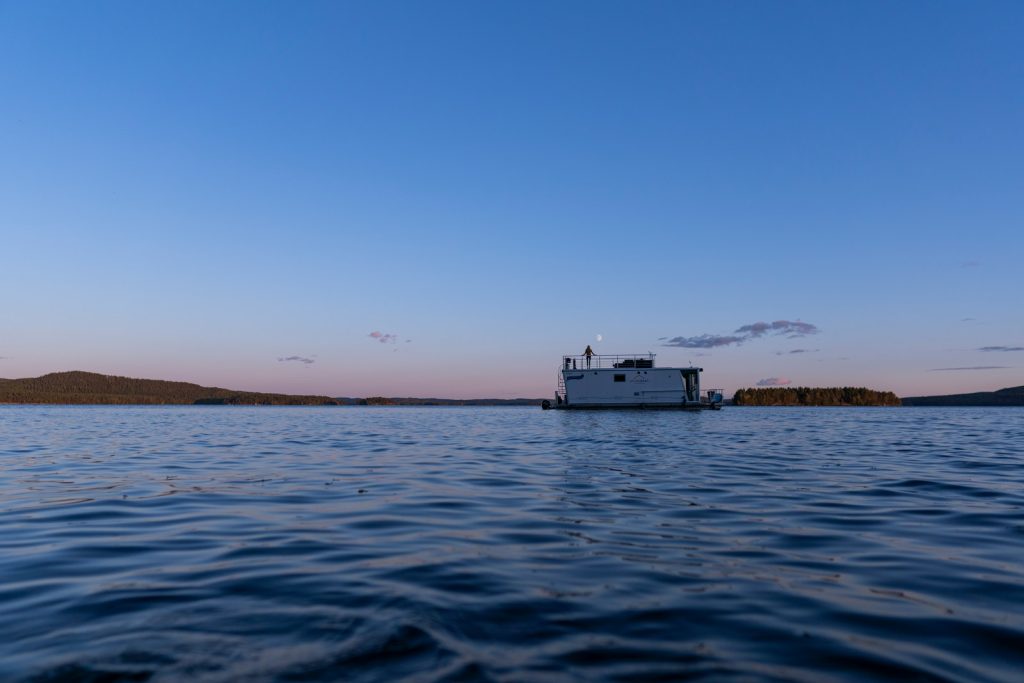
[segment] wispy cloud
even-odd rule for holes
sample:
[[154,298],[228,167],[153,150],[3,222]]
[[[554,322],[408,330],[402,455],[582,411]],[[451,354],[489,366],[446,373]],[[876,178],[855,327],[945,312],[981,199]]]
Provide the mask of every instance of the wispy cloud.
[[1024,351],[1024,346],[987,346],[985,347],[981,347],[977,350],[987,352],[1011,352]]
[[819,349],[794,349],[787,352],[776,352],[776,355],[780,356],[785,355],[801,354],[810,353],[815,353],[821,350]]
[[311,358],[298,356],[293,355],[288,357],[278,357],[278,362],[296,362],[308,365],[315,363],[315,360]]
[[758,322],[740,327],[736,330],[736,334],[744,334],[752,338],[762,337],[766,334],[785,335],[789,338],[795,338],[817,333],[818,329],[815,325],[800,321],[779,320],[771,323]]
[[393,344],[397,342],[398,336],[397,334],[387,333],[383,333],[379,331],[373,331],[367,336],[383,344],[389,343]]
[[931,369],[928,371],[960,371],[983,370],[1006,369],[1010,369],[1011,366],[969,366],[965,367],[960,367],[938,368]]
[[725,336],[704,334],[692,337],[685,337],[679,336],[668,339],[662,346],[685,348],[712,348],[742,343],[747,338],[738,336]]
[[960,263],[961,268],[975,268],[981,265],[979,261],[975,260],[965,260]]
[[759,380],[755,385],[763,387],[784,386],[791,384],[791,379],[780,377],[772,377]]
[[973,317],[966,317],[961,319],[961,322],[967,322],[974,321],[977,319]]
[[739,327],[731,334],[724,335],[714,334],[703,334],[689,337],[679,336],[659,339],[664,341],[663,346],[683,348],[712,348],[734,344],[738,345],[750,340],[767,336],[784,336],[788,338],[796,338],[819,333],[819,329],[813,324],[800,321],[779,320],[772,322],[757,322]]

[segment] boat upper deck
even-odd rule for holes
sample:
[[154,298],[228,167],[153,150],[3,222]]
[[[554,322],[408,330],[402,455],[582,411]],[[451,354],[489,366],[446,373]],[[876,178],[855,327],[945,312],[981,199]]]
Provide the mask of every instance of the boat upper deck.
[[570,370],[575,369],[649,368],[654,368],[655,354],[646,354],[610,355],[593,355],[588,358],[586,355],[566,355],[562,357],[562,368]]
[[[627,368],[648,369],[656,367],[655,362],[656,354],[648,353],[644,354],[608,355],[600,355],[596,354],[589,357],[589,363],[587,355],[566,355],[562,357],[561,369],[565,370],[598,369],[620,369]],[[680,368],[700,373],[701,368],[691,368]]]

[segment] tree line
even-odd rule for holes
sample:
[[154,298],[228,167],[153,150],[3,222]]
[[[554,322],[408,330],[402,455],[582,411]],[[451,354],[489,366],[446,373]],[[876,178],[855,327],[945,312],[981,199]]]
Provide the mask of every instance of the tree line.
[[872,390],[862,387],[837,387],[821,388],[799,387],[773,387],[769,388],[749,388],[737,390],[733,397],[733,404],[739,406],[901,406],[901,401],[893,392]]

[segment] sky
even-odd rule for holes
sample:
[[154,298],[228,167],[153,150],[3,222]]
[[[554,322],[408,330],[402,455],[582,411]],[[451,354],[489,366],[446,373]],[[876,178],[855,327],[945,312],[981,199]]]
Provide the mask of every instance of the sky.
[[1018,2],[199,2],[0,2],[0,377],[25,377],[72,369],[254,390],[341,396],[542,397],[553,394],[560,357],[592,345],[598,354],[656,353],[658,365],[700,365],[705,387],[866,386],[904,396],[989,390],[1024,384],[1024,6]]

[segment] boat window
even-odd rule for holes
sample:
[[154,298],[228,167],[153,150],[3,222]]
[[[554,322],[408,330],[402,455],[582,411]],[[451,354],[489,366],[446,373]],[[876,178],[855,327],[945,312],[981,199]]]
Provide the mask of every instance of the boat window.
[[625,374],[615,374],[614,377],[614,382],[625,382]]

